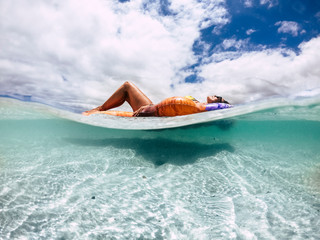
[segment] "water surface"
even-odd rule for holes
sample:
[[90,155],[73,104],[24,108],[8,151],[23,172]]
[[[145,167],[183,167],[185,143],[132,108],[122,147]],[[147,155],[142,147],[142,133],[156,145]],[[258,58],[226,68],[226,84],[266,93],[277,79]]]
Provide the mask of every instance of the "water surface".
[[320,121],[320,102],[318,98],[294,100],[288,102],[271,100],[254,104],[243,105],[220,111],[174,118],[128,119],[102,115],[87,117],[38,104],[1,98],[0,106],[0,238],[7,239],[309,239],[320,239]]

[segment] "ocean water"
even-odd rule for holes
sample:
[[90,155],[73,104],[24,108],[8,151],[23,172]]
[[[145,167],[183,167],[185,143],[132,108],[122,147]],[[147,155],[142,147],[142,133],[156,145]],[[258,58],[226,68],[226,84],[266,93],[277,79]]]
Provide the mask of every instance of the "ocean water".
[[122,118],[100,115],[86,117],[40,104],[0,98],[0,239],[320,239],[320,97],[295,99],[277,99],[237,106],[231,109],[174,118]]

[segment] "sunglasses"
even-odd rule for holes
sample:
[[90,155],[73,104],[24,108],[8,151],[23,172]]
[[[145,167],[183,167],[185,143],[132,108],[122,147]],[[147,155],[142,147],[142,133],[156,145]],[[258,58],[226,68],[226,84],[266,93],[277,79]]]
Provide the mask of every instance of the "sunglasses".
[[224,99],[223,101],[221,96],[216,96],[215,94],[216,99],[217,98],[219,103],[224,103],[229,104],[229,102],[225,100]]

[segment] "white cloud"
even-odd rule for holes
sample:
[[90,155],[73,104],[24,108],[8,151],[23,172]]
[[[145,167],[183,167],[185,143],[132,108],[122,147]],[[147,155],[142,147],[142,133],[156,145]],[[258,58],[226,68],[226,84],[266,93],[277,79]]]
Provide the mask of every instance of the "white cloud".
[[277,21],[279,22],[275,23],[275,26],[279,26],[278,31],[278,33],[286,33],[290,34],[294,36],[298,36],[300,28],[299,24],[297,22],[291,21]]
[[253,0],[244,0],[244,6],[250,8],[248,7],[253,7]]
[[223,25],[218,25],[214,27],[212,31],[212,33],[216,35],[220,35],[221,33],[222,28],[223,30]]
[[178,83],[185,74],[183,68],[195,63],[197,59],[192,50],[193,42],[200,37],[200,30],[213,24],[218,25],[225,25],[229,20],[228,14],[224,6],[224,0],[214,1],[198,1],[194,0],[174,1],[169,7],[174,15],[164,16],[159,13],[160,5],[158,1],[147,2],[143,0],[126,2],[95,0],[90,1],[80,0],[54,1],[28,0],[15,1],[4,0],[0,4],[0,43],[1,47],[0,58],[0,94],[14,94],[31,95],[35,98],[48,101],[50,99],[57,102],[74,100],[78,102],[99,103],[104,100],[124,81],[129,80],[133,81],[139,86],[155,101],[172,94],[170,85]]
[[235,48],[233,49],[239,50],[248,45],[248,41],[249,41],[248,39],[240,40],[234,39],[236,38],[232,38],[230,39],[225,39],[222,43],[221,45],[224,50],[230,49],[231,48]]
[[224,39],[221,43],[216,45],[212,51],[213,53],[210,57],[209,54],[205,55],[202,61],[204,63],[220,61],[227,59],[232,59],[236,58],[240,56],[250,48],[261,49],[264,47],[260,45],[254,45],[250,44],[250,40],[249,38],[243,39],[238,39],[235,37],[231,37],[233,38]]
[[280,49],[268,50],[253,52],[248,52],[233,60],[225,60],[221,62],[207,64],[201,67],[201,76],[206,79],[199,89],[199,93],[208,94],[221,94],[234,103],[256,100],[272,96],[288,96],[307,89],[315,89],[320,87],[320,69],[318,66],[320,59],[320,52],[316,50],[320,48],[320,36],[300,45],[301,54],[297,55],[293,52]]
[[267,5],[269,9],[270,8],[271,8],[279,4],[278,0],[260,0],[260,4],[263,5]]
[[251,35],[253,33],[257,31],[254,29],[248,29],[246,32],[247,35]]

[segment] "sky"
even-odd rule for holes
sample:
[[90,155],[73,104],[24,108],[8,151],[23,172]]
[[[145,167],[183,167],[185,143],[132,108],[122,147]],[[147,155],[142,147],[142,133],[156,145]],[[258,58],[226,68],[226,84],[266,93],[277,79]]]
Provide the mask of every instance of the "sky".
[[124,81],[132,81],[155,103],[172,96],[191,95],[204,102],[207,95],[221,95],[233,104],[256,101],[276,97],[289,97],[320,94],[320,1],[316,0],[169,0],[87,0],[1,0],[0,5],[0,96],[11,96],[61,106],[88,108],[102,104]]

